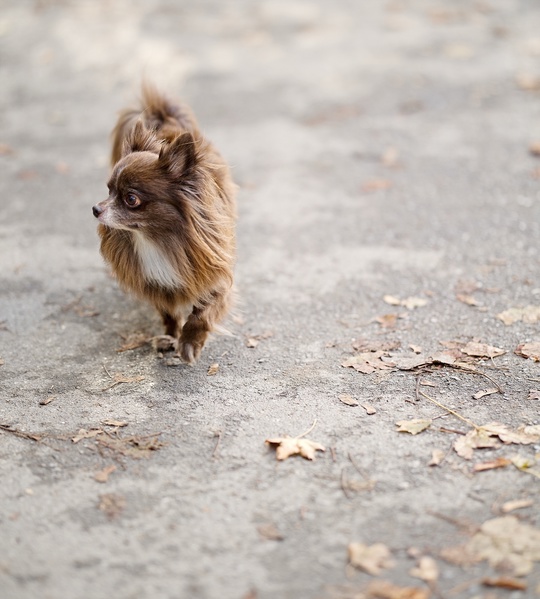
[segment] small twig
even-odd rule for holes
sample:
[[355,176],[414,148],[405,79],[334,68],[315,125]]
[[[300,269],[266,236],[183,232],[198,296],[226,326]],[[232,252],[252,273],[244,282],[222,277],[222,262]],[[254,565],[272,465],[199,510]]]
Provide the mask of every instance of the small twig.
[[317,419],[316,418],[313,422],[313,423],[309,429],[302,434],[294,438],[296,438],[298,439],[303,437],[310,433],[315,427],[317,423]]
[[109,377],[109,378],[113,379],[113,377],[104,364],[103,367],[105,371]]
[[431,510],[427,510],[427,513],[433,516],[443,520],[465,531],[470,534],[476,533],[480,529],[479,525],[464,519],[459,519],[448,516],[439,512],[436,512]]
[[485,373],[479,370],[475,369],[470,369],[464,368],[458,365],[451,364],[447,365],[454,369],[462,372],[479,375],[484,377],[492,383],[497,389],[499,393],[504,394],[504,392],[500,385],[491,377]]
[[419,392],[419,388],[421,381],[421,376],[417,376],[416,380],[415,397],[416,401],[418,402],[420,401]]
[[341,471],[340,482],[341,488],[346,498],[350,500],[351,496],[348,491],[348,487],[345,473],[346,467],[343,467]]
[[444,405],[426,394],[420,390],[420,395],[439,406],[441,408],[445,410],[464,422],[471,426],[477,430],[478,430],[482,427],[480,427],[474,423],[453,410]]
[[458,430],[445,427],[439,427],[439,432],[451,433],[456,434],[464,435],[467,434],[463,432]]
[[536,378],[525,377],[527,378],[525,379],[533,382],[540,382],[540,379]]
[[217,456],[218,449],[220,445],[223,434],[221,430],[220,431],[219,431],[213,436],[217,436],[217,441],[214,448],[212,455],[212,457],[214,460]]
[[36,442],[41,442],[44,436],[40,435],[36,435],[15,429],[10,426],[11,425],[0,424],[0,430],[11,433],[18,437],[27,439],[32,440]]
[[358,465],[353,458],[350,452],[348,452],[348,457],[351,463],[358,473],[366,480],[370,480],[363,469],[359,466]]

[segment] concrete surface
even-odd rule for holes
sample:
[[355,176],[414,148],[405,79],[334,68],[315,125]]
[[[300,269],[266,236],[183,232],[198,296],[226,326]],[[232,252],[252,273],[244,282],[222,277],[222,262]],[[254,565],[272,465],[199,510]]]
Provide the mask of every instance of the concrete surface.
[[[402,342],[397,355],[412,355],[409,344],[419,345],[427,355],[441,349],[439,341],[476,339],[505,349],[509,353],[477,366],[505,389],[476,401],[472,397],[488,380],[449,367],[422,374],[425,392],[477,424],[497,420],[512,427],[539,422],[539,401],[526,399],[539,384],[539,365],[512,353],[518,344],[539,339],[538,323],[505,325],[495,316],[507,308],[540,304],[540,183],[529,145],[540,139],[540,11],[534,0],[460,2],[388,0],[189,2],[3,0],[0,12],[0,322],[0,423],[11,430],[0,430],[0,597],[7,598],[358,598],[372,577],[346,568],[349,542],[386,543],[396,563],[380,576],[398,585],[428,588],[410,575],[412,546],[437,560],[441,573],[437,592],[444,597],[535,597],[539,571],[527,577],[527,592],[482,588],[480,578],[497,574],[485,563],[464,569],[441,560],[442,549],[465,542],[464,522],[483,523],[507,500],[533,498],[533,505],[518,512],[525,523],[540,527],[539,479],[511,467],[472,474],[472,464],[519,453],[533,460],[539,445],[482,450],[468,463],[450,449],[459,435],[438,428],[467,432],[467,425],[420,396],[416,402],[417,373],[389,371],[365,375],[340,366],[358,339]],[[196,367],[171,365],[147,346],[117,354],[124,335],[160,333],[160,323],[152,310],[119,292],[99,257],[91,206],[105,195],[110,133],[118,110],[134,101],[143,75],[192,104],[204,130],[232,164],[240,190],[237,281],[242,300],[240,317],[231,322],[232,337],[215,337]],[[317,420],[309,438],[327,446],[313,463],[296,457],[278,464],[265,438],[303,433]],[[72,443],[79,430],[95,428],[126,438],[158,434],[163,445],[141,460],[103,446],[106,434]],[[396,433],[395,421],[438,416],[431,429],[417,436]],[[384,303],[384,295],[426,298],[428,305],[411,311]],[[455,299],[464,281],[477,284],[475,308]],[[338,400],[344,392],[376,409],[373,415]],[[383,328],[375,319],[390,312],[404,315],[393,328]],[[144,379],[103,390],[116,374]],[[428,467],[433,448],[448,452],[440,467]],[[101,424],[108,418],[129,423],[122,430]],[[105,483],[93,475],[116,465]],[[247,338],[262,335],[256,348],[247,347]],[[206,375],[212,363],[220,363],[216,375]]]

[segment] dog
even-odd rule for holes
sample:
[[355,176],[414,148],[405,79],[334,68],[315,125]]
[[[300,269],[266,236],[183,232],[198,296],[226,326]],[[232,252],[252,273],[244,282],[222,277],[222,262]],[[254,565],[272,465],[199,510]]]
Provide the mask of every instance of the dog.
[[229,168],[217,150],[201,133],[193,113],[187,106],[171,101],[156,89],[144,84],[140,109],[127,109],[121,113],[112,134],[112,171],[108,182],[109,196],[91,209],[99,222],[100,251],[122,288],[149,302],[159,311],[164,324],[166,337],[183,361],[192,364],[197,360],[210,332],[214,331],[230,310],[233,302],[233,272],[235,257],[236,190]]

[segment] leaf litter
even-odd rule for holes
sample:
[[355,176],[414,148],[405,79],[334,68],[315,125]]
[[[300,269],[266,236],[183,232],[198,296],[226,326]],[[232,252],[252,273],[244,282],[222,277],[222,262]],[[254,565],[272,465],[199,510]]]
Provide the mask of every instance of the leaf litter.
[[353,542],[348,545],[348,550],[349,564],[353,567],[361,570],[373,576],[378,576],[384,570],[394,566],[394,561],[392,558],[391,553],[387,546],[382,543],[376,543],[370,546],[357,542]]
[[293,455],[299,455],[309,460],[314,460],[317,451],[325,452],[325,447],[319,443],[303,438],[315,428],[316,420],[307,431],[296,437],[291,437],[287,436],[268,439],[264,443],[270,446],[275,446],[276,452],[276,459],[280,461],[284,460]]

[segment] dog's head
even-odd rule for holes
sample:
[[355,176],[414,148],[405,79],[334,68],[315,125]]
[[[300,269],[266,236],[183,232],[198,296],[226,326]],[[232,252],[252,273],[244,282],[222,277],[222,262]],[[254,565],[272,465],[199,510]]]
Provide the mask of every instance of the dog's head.
[[124,141],[121,158],[113,168],[108,184],[109,192],[108,198],[93,207],[93,213],[100,223],[113,229],[140,230],[153,230],[177,226],[182,214],[181,188],[190,184],[197,161],[196,143],[191,133],[183,133],[168,143],[158,139],[153,131],[147,130],[142,120],[138,120],[130,133]]

